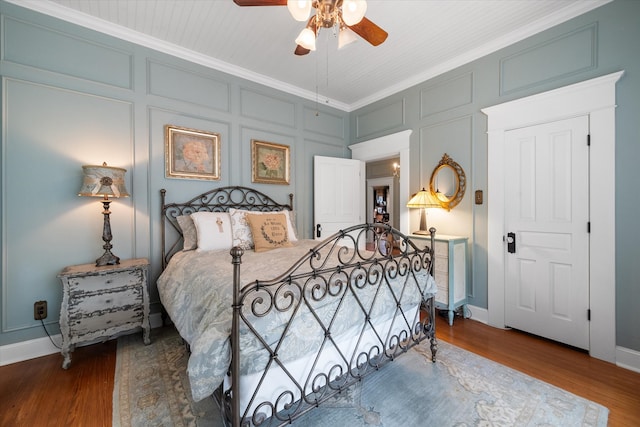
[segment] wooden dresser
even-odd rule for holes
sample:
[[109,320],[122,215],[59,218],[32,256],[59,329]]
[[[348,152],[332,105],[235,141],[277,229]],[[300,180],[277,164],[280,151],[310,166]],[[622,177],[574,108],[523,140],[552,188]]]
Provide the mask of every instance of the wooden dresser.
[[150,343],[149,302],[147,282],[149,261],[141,258],[122,261],[116,265],[96,267],[94,263],[66,267],[59,275],[63,288],[63,298],[60,314],[60,325],[62,340],[63,369],[67,369],[71,362],[71,353],[78,343],[109,339],[120,333],[142,327],[144,344]]
[[[453,325],[456,310],[460,308],[464,311],[464,307],[467,303],[468,270],[469,272],[468,237],[444,235],[435,235],[435,255],[434,278],[438,287],[438,291],[436,295],[436,308],[448,311],[448,324]],[[409,238],[419,245],[429,244],[431,237],[412,234]]]

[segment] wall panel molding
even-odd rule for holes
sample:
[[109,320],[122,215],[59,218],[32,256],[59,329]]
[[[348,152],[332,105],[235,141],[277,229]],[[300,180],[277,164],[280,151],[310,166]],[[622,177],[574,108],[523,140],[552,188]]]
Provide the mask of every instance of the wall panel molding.
[[423,119],[428,116],[457,108],[462,106],[471,104],[473,101],[473,73],[471,72],[461,76],[453,78],[435,85],[424,88],[420,91],[420,118]]
[[396,128],[405,124],[405,99],[403,98],[389,104],[384,104],[379,108],[360,114],[355,117],[356,127],[355,132],[356,138],[364,138]]
[[53,72],[60,74],[120,88],[133,89],[133,57],[131,53],[32,23],[2,15],[2,60]]
[[303,110],[304,130],[333,138],[344,140],[346,136],[346,122],[344,117],[304,106]]
[[287,100],[246,88],[240,88],[240,114],[245,117],[267,122],[279,124],[292,128],[296,127],[296,104]]
[[505,95],[592,70],[597,69],[598,23],[593,23],[589,25],[570,32],[507,57],[500,60],[500,94]]
[[159,61],[147,60],[147,90],[149,94],[214,109],[225,112],[230,112],[230,85],[202,73],[158,62]]

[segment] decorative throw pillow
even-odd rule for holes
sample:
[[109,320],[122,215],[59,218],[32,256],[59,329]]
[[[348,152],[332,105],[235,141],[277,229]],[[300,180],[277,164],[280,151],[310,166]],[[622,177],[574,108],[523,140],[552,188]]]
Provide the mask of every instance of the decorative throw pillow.
[[250,226],[256,253],[282,247],[293,246],[288,236],[287,217],[282,213],[266,213],[259,214],[247,213],[245,216]]
[[259,215],[266,215],[276,213],[285,215],[286,219],[288,238],[290,242],[296,242],[297,238],[291,218],[292,218],[292,214],[287,210],[272,212],[262,212],[245,210],[230,208],[229,213],[231,218],[233,239],[232,246],[238,246],[246,250],[254,248],[254,244],[251,229],[246,218],[246,214]]
[[225,212],[196,212],[191,215],[197,232],[197,252],[213,250],[228,249],[232,248],[232,233],[231,220],[229,214]]
[[189,250],[193,250],[197,248],[197,233],[194,222],[190,215],[181,215],[176,218],[179,226],[181,228],[183,237],[183,250],[187,251]]

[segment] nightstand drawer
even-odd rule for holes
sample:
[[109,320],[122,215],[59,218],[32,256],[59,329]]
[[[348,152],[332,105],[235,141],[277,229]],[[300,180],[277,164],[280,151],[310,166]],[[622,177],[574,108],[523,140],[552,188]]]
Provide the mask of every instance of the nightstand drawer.
[[96,292],[92,294],[87,294],[77,297],[70,301],[68,310],[70,318],[77,318],[84,317],[93,313],[98,313],[105,310],[105,307],[112,311],[121,309],[128,306],[135,305],[142,306],[143,300],[143,292],[141,287],[130,287],[114,292]]
[[89,275],[82,277],[73,277],[69,279],[69,291],[72,295],[76,295],[80,293],[95,292],[103,291],[109,289],[136,286],[143,282],[143,272],[138,269],[135,270],[121,271],[98,275]]
[[[124,311],[101,313],[98,315],[80,318],[71,318],[69,322],[69,327],[75,336],[80,337],[98,331],[104,331],[124,325],[130,324],[132,328],[141,326],[143,318],[143,311],[141,306]],[[108,335],[102,334],[106,339]]]

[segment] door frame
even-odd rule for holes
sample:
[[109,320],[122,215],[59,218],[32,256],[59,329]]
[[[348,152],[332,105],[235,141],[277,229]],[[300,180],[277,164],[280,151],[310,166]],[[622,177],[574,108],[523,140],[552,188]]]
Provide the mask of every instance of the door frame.
[[591,321],[590,326],[590,356],[614,363],[616,359],[615,304],[615,98],[616,83],[625,71],[621,71],[554,90],[481,109],[487,116],[488,150],[488,186],[490,201],[488,205],[488,323],[492,326],[504,328],[505,296],[505,234],[504,163],[505,131],[583,115],[589,116],[589,131],[593,142],[590,148],[590,193],[598,197],[590,197],[589,206],[591,223],[589,264]]
[[409,211],[406,207],[410,194],[409,176],[410,168],[410,136],[413,130],[407,130],[384,136],[348,146],[352,153],[351,158],[364,161],[365,162],[400,156],[400,162],[399,193],[398,195],[400,210],[398,213],[399,217],[399,230],[405,234],[409,235]]

